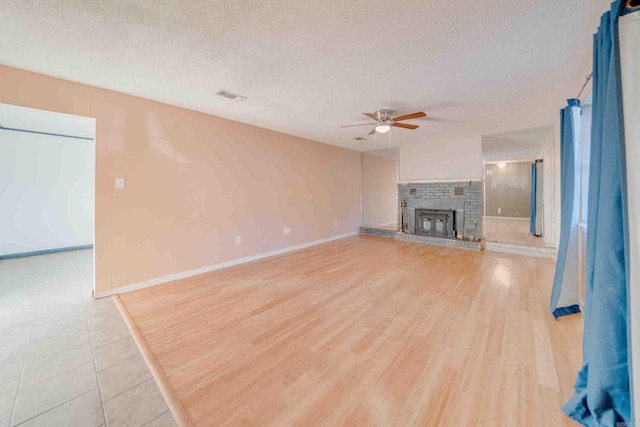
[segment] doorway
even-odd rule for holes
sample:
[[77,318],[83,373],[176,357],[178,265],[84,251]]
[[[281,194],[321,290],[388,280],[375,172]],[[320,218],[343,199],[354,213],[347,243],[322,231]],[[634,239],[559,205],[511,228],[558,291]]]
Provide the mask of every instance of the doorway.
[[496,134],[484,135],[482,142],[483,164],[483,196],[484,200],[483,231],[486,242],[532,247],[545,247],[553,245],[554,237],[553,220],[554,198],[552,185],[554,152],[554,136],[552,127],[520,130]]
[[3,265],[3,271],[27,279],[30,274],[37,278],[52,277],[45,291],[54,294],[58,291],[63,292],[63,288],[55,289],[54,283],[75,283],[73,292],[80,293],[79,298],[92,298],[95,287],[94,259],[95,219],[95,119],[5,104],[0,104],[0,207],[0,261]]

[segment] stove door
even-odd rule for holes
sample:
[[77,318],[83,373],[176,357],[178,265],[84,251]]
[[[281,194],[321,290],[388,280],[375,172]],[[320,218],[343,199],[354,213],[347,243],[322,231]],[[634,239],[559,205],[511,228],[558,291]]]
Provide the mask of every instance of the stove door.
[[448,215],[437,215],[434,219],[433,224],[432,233],[437,236],[441,236],[446,237],[448,234]]
[[431,234],[433,231],[433,224],[434,222],[431,216],[424,216],[421,218],[422,224],[422,230],[427,234]]

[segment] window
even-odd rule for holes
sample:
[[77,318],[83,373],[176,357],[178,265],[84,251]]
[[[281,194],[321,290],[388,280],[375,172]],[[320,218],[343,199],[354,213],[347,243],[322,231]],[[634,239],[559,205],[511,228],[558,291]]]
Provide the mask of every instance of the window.
[[576,172],[576,181],[579,185],[580,191],[579,226],[578,232],[579,255],[579,277],[578,281],[579,287],[579,295],[582,304],[584,307],[586,283],[586,241],[589,180],[590,154],[592,114],[591,96],[589,96],[582,108],[582,114],[578,142],[578,153],[580,160],[580,168]]
[[589,97],[582,109],[582,114],[579,139],[578,143],[579,145],[580,167],[577,178],[580,188],[580,202],[579,221],[581,226],[586,228],[588,205],[588,188],[589,174],[591,133],[591,117],[592,109]]

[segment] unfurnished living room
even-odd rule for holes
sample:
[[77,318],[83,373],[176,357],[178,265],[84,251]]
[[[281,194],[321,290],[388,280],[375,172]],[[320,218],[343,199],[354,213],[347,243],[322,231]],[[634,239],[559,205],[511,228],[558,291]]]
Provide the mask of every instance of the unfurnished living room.
[[631,427],[637,425],[640,375],[640,170],[632,161],[640,157],[640,4],[639,0],[423,1],[361,2],[136,0],[2,0],[0,8],[0,426],[544,426]]

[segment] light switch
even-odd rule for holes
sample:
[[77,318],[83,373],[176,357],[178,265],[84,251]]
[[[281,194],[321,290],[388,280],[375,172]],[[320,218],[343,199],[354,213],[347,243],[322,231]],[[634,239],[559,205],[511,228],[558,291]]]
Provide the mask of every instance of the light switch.
[[115,180],[115,188],[118,189],[124,189],[125,187],[125,178],[123,177],[116,177]]
[[284,235],[290,234],[290,227],[286,227],[284,228],[283,229],[283,234],[286,234]]
[[235,240],[236,244],[241,244],[241,235],[236,235]]

